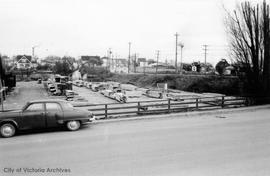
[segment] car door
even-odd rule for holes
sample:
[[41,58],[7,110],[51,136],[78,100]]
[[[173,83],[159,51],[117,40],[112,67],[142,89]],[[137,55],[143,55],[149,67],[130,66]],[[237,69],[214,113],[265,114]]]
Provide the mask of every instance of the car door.
[[45,110],[44,103],[33,103],[31,104],[30,104],[23,110],[21,118],[21,125],[23,129],[31,129],[44,128],[46,127]]
[[46,113],[45,113],[46,115],[47,127],[54,127],[58,126],[58,125],[57,121],[63,119],[63,111],[60,104],[55,102],[47,102],[49,103],[45,103],[46,107]]

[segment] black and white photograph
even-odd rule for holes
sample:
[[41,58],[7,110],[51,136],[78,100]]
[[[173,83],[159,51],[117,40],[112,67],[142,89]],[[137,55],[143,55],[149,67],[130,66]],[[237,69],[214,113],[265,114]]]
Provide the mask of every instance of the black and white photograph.
[[270,7],[270,0],[0,0],[0,176],[270,176]]

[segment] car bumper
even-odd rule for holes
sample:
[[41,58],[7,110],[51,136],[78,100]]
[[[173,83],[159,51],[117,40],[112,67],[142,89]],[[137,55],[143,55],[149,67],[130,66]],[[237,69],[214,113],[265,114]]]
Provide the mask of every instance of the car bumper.
[[96,120],[95,116],[92,117],[83,121],[82,122],[83,126],[85,124],[88,124]]

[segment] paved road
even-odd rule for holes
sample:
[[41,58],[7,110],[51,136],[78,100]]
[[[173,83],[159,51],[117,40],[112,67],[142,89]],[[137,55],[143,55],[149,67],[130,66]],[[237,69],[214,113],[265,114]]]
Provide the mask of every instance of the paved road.
[[47,93],[44,88],[43,84],[37,84],[37,82],[36,81],[33,81],[29,82],[17,82],[17,85],[14,92],[11,93],[11,95],[9,95],[4,103],[4,109],[19,109],[28,101],[39,99],[44,99],[49,98]]
[[[255,111],[236,113],[212,115],[188,118],[177,118],[140,120],[93,124],[76,132],[57,131],[51,132],[25,134],[7,139],[0,139],[0,176],[23,175],[23,169],[20,174],[8,173],[8,168],[14,169],[19,168],[40,169],[40,171],[34,175],[72,175],[76,176],[103,175],[121,175],[125,176],[130,175],[161,175],[224,176],[270,176],[270,126],[269,109],[263,109]],[[56,168],[67,169],[65,174],[59,174],[60,170],[55,170],[55,173],[40,173],[41,169]]]

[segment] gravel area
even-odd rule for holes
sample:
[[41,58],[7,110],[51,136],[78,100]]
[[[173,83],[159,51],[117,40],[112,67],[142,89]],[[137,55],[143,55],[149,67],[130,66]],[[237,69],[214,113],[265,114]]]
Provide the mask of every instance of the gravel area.
[[35,81],[31,81],[29,82],[17,82],[17,85],[13,92],[12,92],[8,95],[6,100],[4,102],[4,110],[15,109],[20,109],[29,101],[41,99],[48,99],[49,97],[48,93],[45,90],[43,84],[37,84],[37,82]]

